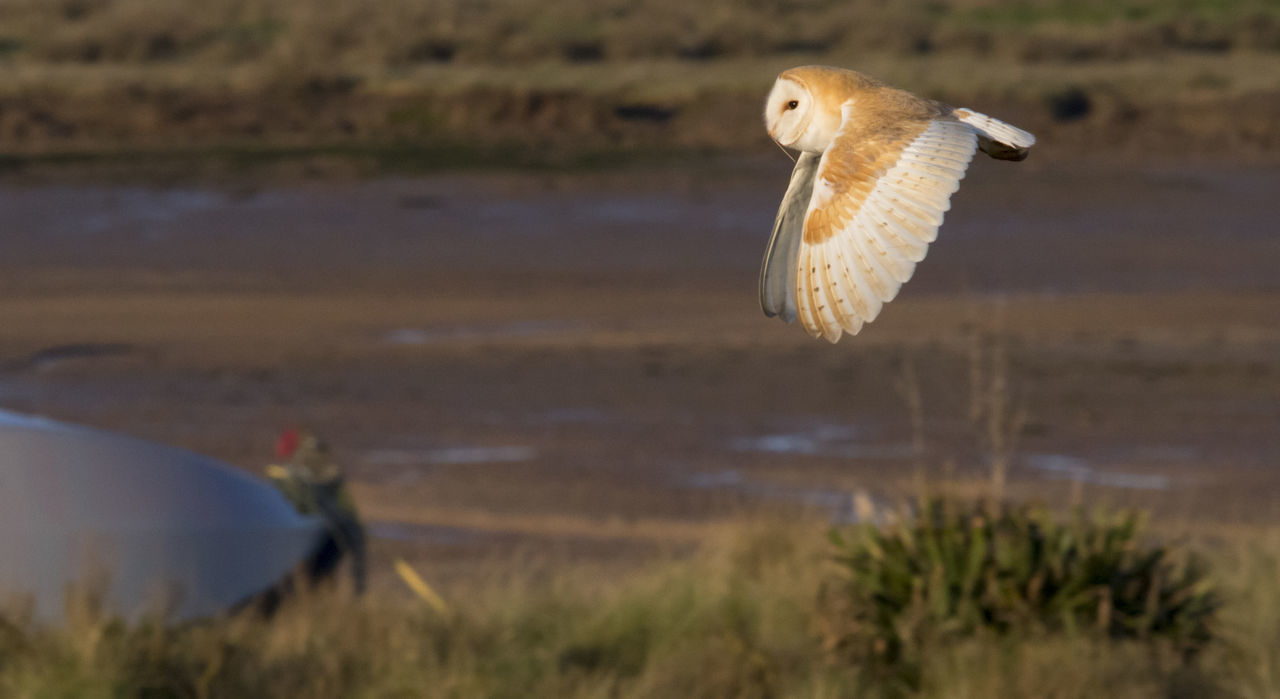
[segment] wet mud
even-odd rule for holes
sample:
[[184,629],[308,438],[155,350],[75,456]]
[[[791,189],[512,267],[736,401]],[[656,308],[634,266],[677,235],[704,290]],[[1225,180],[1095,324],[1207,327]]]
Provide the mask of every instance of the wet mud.
[[[886,504],[910,492],[917,475],[982,482],[993,455],[1008,458],[1013,493],[1059,501],[1072,497],[1151,506],[1164,515],[1251,526],[1280,516],[1280,253],[1271,194],[1280,190],[1280,172],[1256,168],[979,162],[971,169],[935,245],[899,298],[859,335],[832,346],[763,316],[755,303],[757,266],[790,165],[780,157],[685,168],[591,173],[492,173],[353,181],[303,181],[248,187],[5,183],[0,195],[0,405],[188,447],[257,471],[268,462],[277,431],[304,424],[327,438],[347,468],[382,555],[406,555],[446,577],[525,547],[607,564],[686,547],[721,520],[747,513],[800,509],[847,517],[858,494]],[[992,400],[1004,406],[1003,421],[989,417]],[[1009,438],[993,448],[993,429]]]

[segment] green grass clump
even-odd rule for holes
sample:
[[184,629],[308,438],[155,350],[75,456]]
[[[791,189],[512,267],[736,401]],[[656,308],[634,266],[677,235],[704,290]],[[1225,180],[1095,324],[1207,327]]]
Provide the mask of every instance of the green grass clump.
[[[769,146],[756,119],[737,118],[755,112],[778,72],[794,65],[818,63],[857,68],[898,86],[946,102],[993,110],[1040,135],[1046,147],[1073,150],[1083,146],[1111,153],[1113,143],[1169,152],[1248,153],[1276,140],[1270,110],[1280,38],[1280,0],[904,0],[900,2],[673,0],[379,0],[202,0],[0,0],[0,150],[23,157],[125,153],[122,163],[134,164],[133,153],[228,149],[396,148],[405,142],[440,148],[463,142],[502,152],[512,142],[559,154],[606,152],[616,161],[658,146],[665,149],[758,150]],[[1088,95],[1090,108],[1063,115],[1044,97],[1072,87]],[[0,169],[23,167],[10,159]]]
[[1053,56],[1069,59],[1084,48],[1103,56],[1157,55],[1165,50],[1275,50],[1276,21],[1280,18],[1280,3],[1272,0],[912,0],[894,3],[852,3],[841,0],[731,2],[716,0],[693,4],[672,0],[586,0],[467,2],[444,0],[383,0],[373,12],[364,0],[207,0],[198,4],[173,0],[6,0],[0,3],[0,25],[6,36],[20,41],[12,52],[28,62],[166,64],[176,62],[228,66],[258,64],[263,71],[320,64],[348,70],[402,70],[417,64],[561,61],[570,63],[659,59],[707,60],[767,56],[817,55],[848,56],[869,52],[1021,55],[1047,40],[1055,44]]
[[826,621],[830,644],[851,657],[906,669],[909,677],[923,649],[940,641],[986,633],[997,635],[1065,632],[1117,639],[1157,639],[1186,655],[1209,643],[1220,600],[1198,559],[1165,545],[1145,544],[1142,538],[1143,515],[1130,509],[1087,516],[1078,510],[1064,522],[1044,508],[1024,505],[997,506],[936,498],[923,501],[917,513],[885,527],[867,524],[832,532],[842,577],[824,593],[834,612]]
[[[1120,601],[1142,595],[1116,595],[1112,617],[1148,620],[1115,636],[1096,627],[1097,600],[1080,606],[1077,634],[1062,633],[1063,623],[1012,602],[1002,605],[1004,626],[997,632],[979,616],[963,616],[982,604],[942,590],[941,583],[969,570],[961,538],[927,540],[909,534],[910,522],[846,535],[842,554],[849,554],[850,539],[865,535],[884,549],[883,562],[908,560],[887,552],[908,539],[922,548],[914,561],[937,557],[938,566],[923,566],[910,577],[919,599],[894,627],[918,645],[911,676],[885,671],[881,660],[852,655],[823,632],[838,627],[874,635],[876,615],[890,597],[853,596],[847,564],[833,565],[824,523],[767,521],[733,527],[693,557],[657,562],[626,575],[601,575],[599,568],[531,561],[496,566],[487,580],[439,590],[449,603],[445,613],[384,585],[359,600],[335,591],[304,592],[266,620],[250,613],[177,626],[112,618],[92,596],[70,608],[64,626],[42,626],[18,609],[0,613],[0,698],[17,699],[52,697],[364,698],[381,697],[659,698],[676,697],[946,697],[1167,698],[1280,696],[1280,540],[1274,532],[1215,542],[1211,554],[1223,603],[1210,636],[1189,659],[1148,614],[1122,610]],[[993,550],[1005,536],[1016,559],[1021,533],[1039,528],[1043,550],[1064,550],[1065,536],[1094,535],[1075,549],[1110,569],[1135,572],[1130,581],[1159,576],[1161,591],[1178,587],[1171,554],[1141,545],[1136,519],[1128,513],[1060,525],[1018,508],[990,518],[982,507],[954,505],[952,511],[922,511],[921,528],[967,533]],[[982,527],[957,524],[973,516],[985,517]],[[983,575],[1019,567],[982,566]],[[1041,590],[1057,579],[1046,572]],[[833,607],[833,592],[847,603]]]

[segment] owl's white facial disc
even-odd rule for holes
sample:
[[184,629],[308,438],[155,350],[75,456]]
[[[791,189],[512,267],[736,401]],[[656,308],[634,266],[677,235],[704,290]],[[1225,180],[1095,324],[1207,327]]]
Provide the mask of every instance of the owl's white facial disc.
[[802,84],[786,78],[779,78],[775,83],[766,100],[765,113],[765,123],[770,137],[783,146],[804,150],[800,142],[812,119],[816,106],[809,92]]

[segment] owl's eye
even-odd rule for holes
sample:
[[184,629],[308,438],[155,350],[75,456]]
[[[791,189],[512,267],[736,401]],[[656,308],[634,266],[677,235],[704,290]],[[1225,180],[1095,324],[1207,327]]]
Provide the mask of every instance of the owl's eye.
[[795,110],[798,106],[798,101],[792,100],[787,103],[786,108],[789,110]]

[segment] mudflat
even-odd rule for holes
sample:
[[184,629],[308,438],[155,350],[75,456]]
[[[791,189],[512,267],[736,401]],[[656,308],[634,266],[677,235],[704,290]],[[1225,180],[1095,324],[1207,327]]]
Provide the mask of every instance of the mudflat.
[[837,519],[848,515],[856,492],[885,503],[910,492],[916,474],[979,483],[994,455],[1010,462],[1011,489],[1031,497],[1146,504],[1160,516],[1231,527],[1273,523],[1280,514],[1280,243],[1273,219],[1280,172],[1257,166],[975,162],[931,251],[901,295],[861,334],[832,346],[763,316],[755,303],[758,264],[791,164],[777,157],[573,173],[494,173],[257,184],[33,184],[7,179],[0,195],[0,405],[188,447],[257,471],[269,461],[276,432],[302,424],[325,436],[346,468],[382,554],[408,555],[446,577],[497,551],[531,546],[604,562],[682,546],[744,511],[809,509]]

